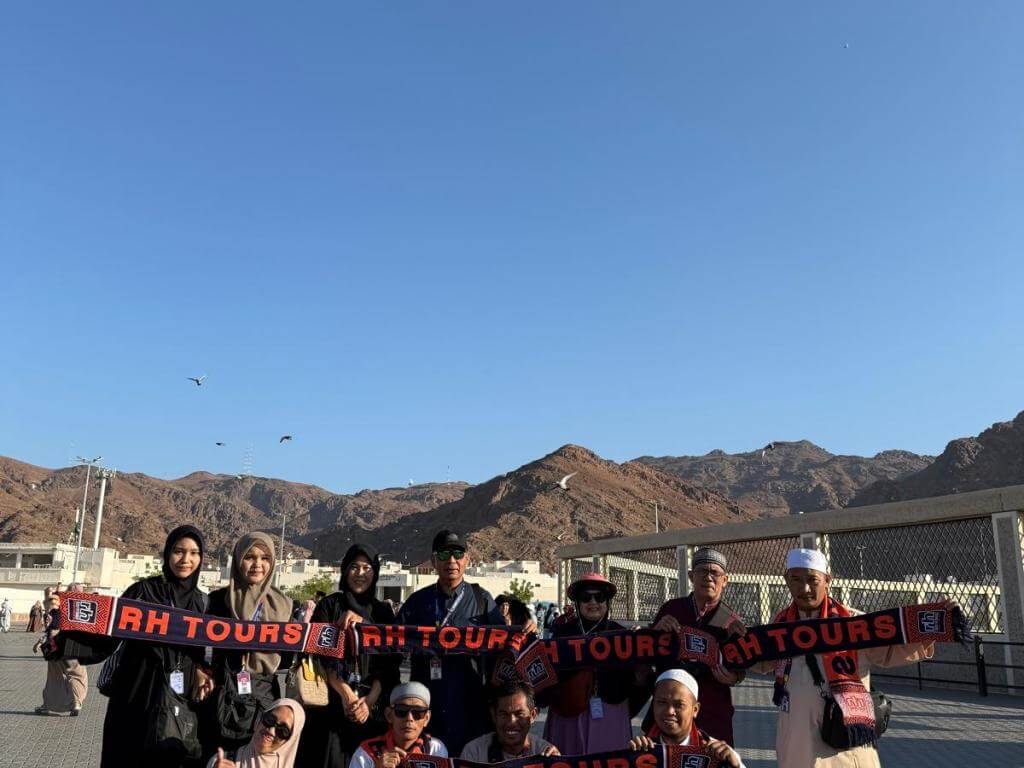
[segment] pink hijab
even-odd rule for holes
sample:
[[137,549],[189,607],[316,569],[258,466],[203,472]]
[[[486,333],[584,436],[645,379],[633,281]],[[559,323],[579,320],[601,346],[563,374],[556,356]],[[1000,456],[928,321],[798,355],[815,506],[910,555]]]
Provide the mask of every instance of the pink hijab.
[[[282,698],[273,702],[266,710],[270,711],[281,706],[285,706],[291,709],[294,723],[293,732],[289,739],[274,752],[266,754],[259,754],[256,742],[257,737],[255,732],[249,743],[238,750],[235,762],[237,768],[293,768],[295,761],[299,741],[305,720],[305,714],[302,706],[297,701],[287,698]],[[216,764],[216,756],[208,764],[208,768]]]

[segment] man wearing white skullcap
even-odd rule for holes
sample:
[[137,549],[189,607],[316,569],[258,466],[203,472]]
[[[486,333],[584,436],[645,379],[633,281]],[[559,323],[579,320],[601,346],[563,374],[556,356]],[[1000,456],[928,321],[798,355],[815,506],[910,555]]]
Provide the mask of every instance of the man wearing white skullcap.
[[[824,742],[821,734],[824,706],[821,691],[836,687],[845,701],[857,700],[861,708],[870,709],[870,666],[892,667],[916,662],[932,656],[934,644],[908,644],[829,654],[828,660],[839,664],[826,665],[826,656],[818,655],[756,664],[751,671],[774,675],[776,679],[774,701],[779,708],[776,742],[777,766],[782,768],[880,768],[880,762],[874,744],[877,734],[870,727],[853,740],[861,742],[851,748],[837,749]],[[832,579],[829,561],[823,552],[813,549],[790,549],[785,562],[785,581],[792,598],[791,604],[774,616],[773,623],[792,622],[800,620],[858,615],[860,611],[845,606],[829,594]],[[815,681],[815,674],[821,679],[821,688]]]
[[366,740],[355,750],[348,768],[397,768],[407,756],[417,754],[448,757],[448,751],[441,741],[426,734],[425,730],[430,720],[431,693],[426,686],[417,682],[409,682],[395,687],[390,694],[389,705],[385,710],[385,718],[388,724],[388,731],[382,736]]
[[647,734],[635,737],[629,743],[629,748],[635,751],[650,749],[659,744],[706,747],[724,765],[733,768],[745,768],[740,756],[725,742],[712,738],[697,728],[695,721],[700,705],[698,701],[699,691],[697,680],[687,671],[675,668],[667,670],[658,676],[655,686],[652,707],[654,715],[654,725]]

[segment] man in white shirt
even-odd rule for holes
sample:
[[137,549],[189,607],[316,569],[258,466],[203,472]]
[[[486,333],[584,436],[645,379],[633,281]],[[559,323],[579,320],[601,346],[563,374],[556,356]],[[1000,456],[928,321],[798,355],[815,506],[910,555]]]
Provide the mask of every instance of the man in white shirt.
[[652,703],[654,718],[654,727],[648,734],[635,737],[629,742],[629,748],[636,751],[650,749],[659,744],[683,746],[699,746],[704,748],[724,765],[733,768],[745,768],[740,757],[726,742],[711,738],[697,729],[694,720],[700,707],[698,700],[699,689],[696,679],[683,669],[671,669],[662,673],[656,680]]
[[534,755],[551,756],[560,754],[556,747],[542,738],[529,733],[538,713],[531,687],[523,682],[511,682],[504,685],[494,694],[490,708],[495,730],[468,742],[462,750],[460,758],[479,763],[496,763]]
[[448,752],[443,742],[426,734],[426,728],[430,720],[430,692],[425,685],[415,682],[410,682],[395,687],[390,695],[389,704],[385,711],[385,718],[389,726],[385,735],[364,741],[353,755],[348,768],[397,768],[406,757],[418,754],[448,757]]

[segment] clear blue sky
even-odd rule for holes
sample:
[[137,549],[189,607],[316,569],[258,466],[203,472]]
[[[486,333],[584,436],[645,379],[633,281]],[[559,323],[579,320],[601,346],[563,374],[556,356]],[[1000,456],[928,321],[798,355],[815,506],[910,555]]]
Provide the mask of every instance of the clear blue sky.
[[[253,471],[344,491],[453,477],[479,482],[573,441],[611,458],[754,449],[769,440],[808,438],[835,452],[870,454],[894,446],[927,453],[1024,410],[1024,5],[1018,2],[816,3],[570,3],[125,3],[8,4],[0,30],[0,290],[4,369],[0,382],[0,453],[57,467],[77,453],[103,454],[111,466],[172,478],[197,469],[236,473],[248,444],[255,445]],[[184,378],[208,374],[201,390]]]

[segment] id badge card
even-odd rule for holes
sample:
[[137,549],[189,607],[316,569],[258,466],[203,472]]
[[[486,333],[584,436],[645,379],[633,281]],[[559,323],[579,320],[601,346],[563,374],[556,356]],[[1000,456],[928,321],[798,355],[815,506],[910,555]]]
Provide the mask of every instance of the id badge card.
[[354,688],[358,687],[361,683],[361,676],[358,670],[355,670],[350,673],[348,680],[349,685]]
[[435,656],[430,659],[430,680],[442,680],[442,668],[441,659]]
[[243,670],[236,674],[236,678],[237,690],[240,695],[250,695],[252,692],[251,677],[248,671]]
[[175,670],[169,674],[169,684],[172,691],[179,695],[184,695],[184,676],[183,672],[179,670]]
[[595,696],[590,698],[589,702],[590,712],[591,719],[602,719],[604,714],[603,709],[603,701],[599,697]]
[[790,702],[788,697],[784,697],[781,702],[779,708],[782,713],[788,713],[790,710]]

